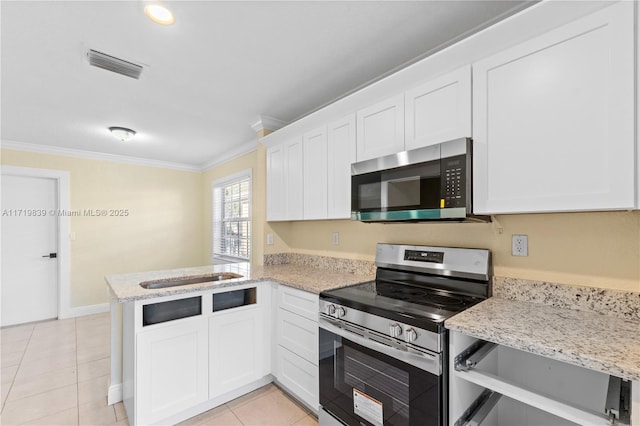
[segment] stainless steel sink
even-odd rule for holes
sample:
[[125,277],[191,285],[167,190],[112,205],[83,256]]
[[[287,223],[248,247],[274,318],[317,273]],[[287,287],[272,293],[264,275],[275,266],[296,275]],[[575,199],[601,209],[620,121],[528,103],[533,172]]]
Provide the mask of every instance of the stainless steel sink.
[[138,285],[146,289],[156,289],[179,286],[186,285],[209,282],[226,280],[240,278],[244,276],[235,273],[225,272],[218,273],[214,273],[205,275],[185,277],[161,279],[142,282]]

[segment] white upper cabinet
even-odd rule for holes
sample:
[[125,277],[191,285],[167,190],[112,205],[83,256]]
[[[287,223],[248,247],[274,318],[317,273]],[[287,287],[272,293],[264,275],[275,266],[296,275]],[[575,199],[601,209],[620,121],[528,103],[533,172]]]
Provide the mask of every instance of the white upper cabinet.
[[301,138],[295,138],[267,149],[267,221],[301,220],[303,216],[303,147]]
[[299,220],[303,219],[303,147],[302,141],[299,137],[285,143],[286,151],[286,164],[285,185],[287,197],[286,207],[287,205],[286,220]]
[[483,60],[473,65],[474,211],[478,214],[623,209],[635,208],[634,142],[634,2],[620,2]]
[[405,149],[408,150],[431,145],[458,138],[471,136],[471,66],[466,66],[455,71],[410,90],[405,93]]
[[283,143],[269,148],[266,153],[267,169],[267,221],[285,220],[286,212],[285,172],[285,148]]
[[357,161],[362,161],[396,153],[404,150],[404,94],[400,94],[364,109],[358,111],[356,116],[357,128]]
[[303,139],[303,172],[304,176],[303,193],[303,215],[305,220],[322,219],[327,219],[327,188],[328,186],[327,173],[328,160],[327,155],[327,128],[324,126],[320,128],[304,134]]
[[342,119],[335,121],[329,124],[327,129],[328,155],[328,219],[349,219],[351,212],[351,163],[356,162],[356,135],[355,114],[352,114]]

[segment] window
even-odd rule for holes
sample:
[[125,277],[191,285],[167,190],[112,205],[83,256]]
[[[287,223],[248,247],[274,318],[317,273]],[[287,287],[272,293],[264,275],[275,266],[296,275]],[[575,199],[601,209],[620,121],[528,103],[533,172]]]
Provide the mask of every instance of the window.
[[249,260],[251,247],[251,170],[237,174],[213,183],[213,256],[227,256]]

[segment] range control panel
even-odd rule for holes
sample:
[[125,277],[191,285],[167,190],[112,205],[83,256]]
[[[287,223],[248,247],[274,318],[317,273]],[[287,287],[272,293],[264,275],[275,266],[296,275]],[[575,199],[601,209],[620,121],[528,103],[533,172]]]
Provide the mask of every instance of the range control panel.
[[466,155],[447,158],[442,160],[441,177],[441,208],[466,207],[466,177],[467,173],[466,166]]
[[404,260],[425,262],[436,263],[444,263],[444,252],[427,251],[409,250],[405,250],[404,255]]

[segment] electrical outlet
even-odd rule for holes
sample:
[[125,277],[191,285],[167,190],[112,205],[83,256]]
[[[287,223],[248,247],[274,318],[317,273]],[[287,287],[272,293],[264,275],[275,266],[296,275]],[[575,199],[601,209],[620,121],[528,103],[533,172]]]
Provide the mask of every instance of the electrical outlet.
[[266,237],[267,246],[268,245],[272,245],[274,244],[274,240],[273,235],[274,234],[268,233]]
[[512,235],[512,256],[528,256],[528,235]]
[[339,234],[338,232],[334,232],[332,236],[332,244],[335,245],[339,245],[340,243]]

